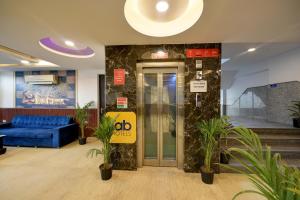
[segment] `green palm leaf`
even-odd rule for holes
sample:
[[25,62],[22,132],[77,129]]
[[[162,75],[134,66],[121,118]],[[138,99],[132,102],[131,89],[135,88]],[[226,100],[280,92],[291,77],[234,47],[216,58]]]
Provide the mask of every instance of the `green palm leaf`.
[[111,138],[115,130],[115,121],[118,116],[115,116],[115,118],[113,118],[109,116],[104,115],[101,119],[97,128],[95,129],[94,136],[99,139],[102,143],[103,145],[101,149],[90,149],[87,153],[87,155],[92,157],[101,154],[103,154],[104,160],[104,165],[107,166],[110,162],[110,156],[112,149],[112,147],[110,143]]
[[272,155],[271,148],[266,146],[265,151],[257,134],[255,134],[252,130],[241,127],[233,128],[233,132],[237,135],[237,139],[243,146],[243,148],[230,148],[228,152],[232,158],[239,162],[243,166],[243,170],[225,165],[221,165],[221,166],[238,172],[247,175],[249,179],[252,183],[255,186],[256,190],[248,190],[242,191],[236,194],[233,198],[234,199],[243,194],[248,193],[255,193],[260,195],[264,197],[269,200],[300,200],[300,174],[299,169],[290,167],[286,165],[282,164],[281,158],[280,154],[276,154]]

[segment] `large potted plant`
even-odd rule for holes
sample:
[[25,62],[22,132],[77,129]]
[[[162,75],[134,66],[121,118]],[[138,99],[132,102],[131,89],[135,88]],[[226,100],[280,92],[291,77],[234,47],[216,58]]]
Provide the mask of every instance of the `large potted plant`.
[[291,106],[290,105],[288,110],[290,111],[290,114],[291,112],[290,116],[293,117],[293,126],[297,128],[300,128],[300,101],[292,101],[293,104]]
[[97,138],[102,142],[102,146],[101,149],[91,149],[89,150],[87,155],[92,157],[101,154],[103,155],[104,161],[99,167],[101,175],[102,180],[109,180],[112,176],[112,165],[110,161],[110,157],[112,149],[112,147],[110,141],[112,136],[115,129],[115,119],[108,116],[104,115],[101,119],[97,128],[96,129],[94,134],[96,138]]
[[300,199],[300,172],[298,168],[289,166],[282,162],[280,154],[277,153],[273,154],[269,146],[263,147],[259,138],[258,135],[249,129],[241,127],[236,127],[233,131],[237,136],[236,140],[240,142],[243,146],[242,148],[231,147],[230,150],[231,157],[240,163],[243,167],[243,169],[221,164],[222,167],[233,170],[239,173],[246,175],[253,184],[255,188],[239,192],[232,198],[233,200],[243,194],[248,193],[258,194],[268,200],[293,200]]
[[85,129],[88,124],[88,111],[89,109],[93,104],[95,102],[91,101],[87,103],[82,107],[81,108],[79,104],[77,104],[75,111],[75,117],[78,123],[79,123],[80,129],[79,144],[82,145],[86,144],[86,142]]
[[222,120],[217,118],[214,118],[207,121],[203,120],[201,122],[197,124],[197,128],[199,129],[199,133],[201,145],[201,149],[204,156],[204,165],[200,168],[201,173],[202,181],[207,184],[211,184],[213,183],[214,175],[214,171],[211,166],[212,157],[216,148],[218,144],[218,139],[222,130],[223,124]]

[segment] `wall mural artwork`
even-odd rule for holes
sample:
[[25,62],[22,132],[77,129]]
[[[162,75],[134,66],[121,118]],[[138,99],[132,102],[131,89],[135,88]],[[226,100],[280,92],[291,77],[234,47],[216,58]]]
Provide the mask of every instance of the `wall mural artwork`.
[[[74,108],[76,100],[76,83],[75,85],[76,78],[76,74],[75,70],[68,70],[64,71],[43,71],[17,72],[15,73],[16,93],[16,107],[21,108]],[[25,75],[45,75],[50,74],[57,75],[58,79],[58,84],[48,85],[35,85],[26,83],[24,79]]]

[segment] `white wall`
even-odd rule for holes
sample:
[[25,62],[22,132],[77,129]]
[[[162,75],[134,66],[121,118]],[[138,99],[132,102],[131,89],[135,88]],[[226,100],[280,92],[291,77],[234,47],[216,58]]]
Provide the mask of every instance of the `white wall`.
[[268,65],[270,69],[271,69],[269,74],[270,84],[273,83],[277,83],[291,81],[300,81],[300,49],[295,49],[297,50],[290,51],[269,61]]
[[14,76],[14,72],[8,71],[0,71],[0,107],[3,108],[11,108],[15,107],[15,91]]
[[261,62],[246,66],[240,66],[239,71],[235,76],[233,83],[229,89],[227,89],[227,93],[226,104],[231,106],[237,98],[239,98],[246,89],[251,87],[262,86],[270,84],[286,82],[293,81],[300,81],[300,48],[293,50],[280,55]]
[[[80,105],[84,105],[86,103],[90,101],[94,101],[95,103],[94,107],[97,107],[98,103],[98,75],[101,74],[105,74],[104,70],[100,69],[79,69],[81,70],[77,70],[77,79],[76,83],[77,89],[77,101]],[[14,72],[8,71],[0,71],[0,108],[14,108],[15,106],[15,91]]]
[[98,103],[98,77],[99,74],[104,74],[104,70],[97,70],[99,69],[85,70],[82,69],[77,71],[77,101],[81,107],[82,106],[91,101],[95,101],[94,107],[97,107]]

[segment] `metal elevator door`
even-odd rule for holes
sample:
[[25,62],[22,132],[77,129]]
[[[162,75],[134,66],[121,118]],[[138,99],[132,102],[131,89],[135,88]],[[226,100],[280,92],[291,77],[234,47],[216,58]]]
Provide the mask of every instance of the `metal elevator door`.
[[144,165],[157,166],[177,166],[177,91],[177,68],[148,68],[143,70],[142,92],[143,102],[143,109],[142,113],[143,119],[143,142],[144,156],[143,161]]

